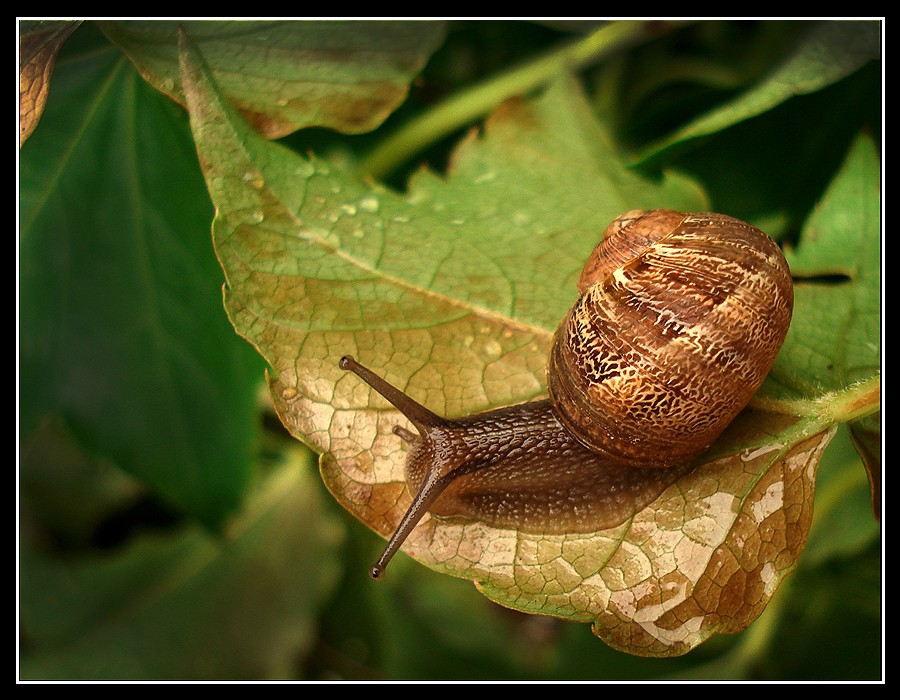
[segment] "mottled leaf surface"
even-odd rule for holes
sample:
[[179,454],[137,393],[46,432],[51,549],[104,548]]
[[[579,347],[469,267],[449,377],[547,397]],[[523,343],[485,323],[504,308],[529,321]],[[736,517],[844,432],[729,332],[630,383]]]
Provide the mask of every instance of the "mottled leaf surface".
[[[703,210],[703,196],[690,181],[672,176],[660,182],[647,182],[625,168],[573,82],[562,79],[535,100],[507,102],[457,147],[446,179],[420,171],[404,196],[361,181],[336,163],[303,157],[260,139],[224,101],[198,53],[186,42],[182,56],[182,78],[201,161],[217,211],[213,234],[226,278],[226,308],[237,331],[253,343],[270,364],[270,385],[278,413],[291,432],[320,451],[322,476],[335,497],[359,519],[383,535],[391,532],[410,501],[404,474],[405,451],[391,429],[402,419],[356,378],[338,370],[338,358],[349,352],[439,414],[456,415],[542,396],[547,352],[556,325],[573,298],[581,263],[609,221],[628,209],[658,207]],[[617,528],[572,536],[495,529],[478,522],[424,519],[407,542],[405,552],[434,569],[470,579],[491,599],[521,610],[592,622],[596,633],[613,646],[638,654],[663,656],[683,653],[714,633],[740,631],[757,616],[796,561],[809,529],[816,465],[835,428],[811,392],[808,404],[792,404],[786,395],[740,417],[701,466],[669,488],[657,501]]]
[[270,138],[283,136],[303,127],[322,126],[348,133],[362,133],[377,127],[406,98],[409,84],[444,37],[444,23],[429,21],[367,21],[319,20],[307,21],[111,21],[101,23],[106,33],[131,59],[147,81],[183,105],[185,99],[178,68],[177,35],[180,27],[201,48],[223,94],[259,132]]

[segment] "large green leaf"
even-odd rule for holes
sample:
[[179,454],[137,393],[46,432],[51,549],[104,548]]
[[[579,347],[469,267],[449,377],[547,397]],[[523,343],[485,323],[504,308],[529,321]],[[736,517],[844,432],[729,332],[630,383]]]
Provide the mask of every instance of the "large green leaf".
[[786,253],[794,276],[797,316],[775,370],[786,382],[795,382],[791,388],[798,393],[813,393],[825,390],[833,391],[870,378],[879,372],[881,359],[881,319],[880,308],[881,286],[881,194],[880,159],[871,138],[862,134],[855,142],[842,167],[807,222],[798,245]]
[[[855,142],[843,166],[808,221],[796,250],[788,250],[788,257],[796,282],[797,318],[773,372],[773,377],[790,387],[791,391],[805,395],[834,391],[880,376],[882,356],[881,339],[881,192],[880,159],[870,136],[862,135]],[[881,468],[881,414],[874,413],[853,421],[849,428],[869,473],[874,511],[880,518]]]
[[[213,235],[227,280],[226,306],[237,331],[255,345],[271,366],[270,383],[277,410],[290,431],[322,453],[322,475],[339,502],[380,534],[393,529],[409,502],[399,438],[390,431],[401,419],[353,376],[343,376],[336,366],[339,356],[351,352],[438,413],[455,415],[532,398],[544,393],[544,367],[552,331],[572,300],[581,262],[611,218],[631,208],[703,209],[702,195],[690,181],[673,177],[655,184],[627,171],[572,80],[559,80],[537,100],[505,102],[486,122],[483,134],[473,132],[455,151],[446,180],[421,171],[402,196],[365,182],[335,163],[301,156],[258,138],[221,96],[199,53],[184,42],[182,78],[206,181],[217,209]],[[817,459],[855,400],[871,411],[875,377],[867,385],[837,394],[779,395],[735,422],[706,461],[631,520],[612,530],[561,535],[495,528],[479,522],[424,519],[407,542],[406,552],[433,568],[473,580],[484,593],[506,606],[594,623],[595,631],[612,645],[638,654],[665,656],[685,652],[715,632],[739,631],[757,617],[798,558],[810,525]]]
[[214,525],[238,506],[251,474],[250,454],[257,435],[255,417],[259,360],[235,337],[221,313],[221,274],[210,251],[209,222],[211,211],[184,116],[178,108],[146,85],[123,57],[108,49],[75,55],[58,74],[41,126],[21,149],[20,310],[21,334],[21,436],[27,442],[45,415],[62,415],[84,444],[156,487],[172,503]]

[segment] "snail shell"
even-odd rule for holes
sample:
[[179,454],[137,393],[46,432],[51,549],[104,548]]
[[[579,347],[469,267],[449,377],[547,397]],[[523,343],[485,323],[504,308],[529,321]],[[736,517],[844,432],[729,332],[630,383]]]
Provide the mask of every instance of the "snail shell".
[[438,516],[467,518],[494,526],[549,533],[588,532],[616,526],[652,502],[703,454],[752,397],[769,371],[787,333],[794,301],[790,271],[777,245],[758,229],[729,216],[708,213],[686,214],[669,210],[634,211],[615,219],[587,261],[578,284],[579,298],[558,327],[548,365],[549,400],[520,404],[457,419],[439,417],[348,356],[341,359],[341,367],[357,374],[405,415],[418,432],[398,426],[394,431],[408,444],[407,479],[416,496],[370,574],[382,578],[387,563],[426,511]]
[[615,220],[587,261],[578,285],[581,296],[559,326],[548,365],[548,388],[559,417],[587,447],[606,453],[610,460],[638,467],[664,468],[687,462],[704,453],[747,403],[766,377],[785,338],[792,312],[793,290],[789,268],[778,246],[761,231],[737,219],[719,214],[685,214],[669,210],[631,211]]

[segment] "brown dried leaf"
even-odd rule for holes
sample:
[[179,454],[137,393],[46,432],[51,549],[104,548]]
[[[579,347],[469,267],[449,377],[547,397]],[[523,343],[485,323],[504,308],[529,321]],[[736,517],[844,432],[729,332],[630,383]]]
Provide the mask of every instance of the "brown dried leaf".
[[882,487],[882,468],[881,453],[882,449],[881,414],[879,412],[850,425],[850,433],[854,444],[863,462],[869,479],[872,507],[876,519],[880,522],[882,509],[881,497]]
[[20,99],[20,147],[35,130],[42,114],[49,92],[51,77],[59,49],[68,37],[78,26],[80,22],[42,22],[20,33],[19,49],[20,77],[19,85]]

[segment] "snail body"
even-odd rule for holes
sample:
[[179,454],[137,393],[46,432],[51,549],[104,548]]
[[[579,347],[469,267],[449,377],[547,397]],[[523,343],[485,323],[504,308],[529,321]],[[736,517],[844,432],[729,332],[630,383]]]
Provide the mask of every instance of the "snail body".
[[549,399],[510,406],[456,419],[439,417],[348,356],[341,359],[341,367],[354,372],[404,414],[418,432],[398,426],[394,431],[410,446],[405,471],[415,498],[370,575],[381,578],[387,563],[426,512],[445,517],[459,516],[497,526],[547,533],[588,532],[616,526],[653,501],[704,453],[750,400],[770,370],[790,324],[793,296],[790,272],[778,246],[761,231],[737,219],[719,214],[686,214],[669,210],[634,211],[613,221],[585,265],[578,284],[579,298],[557,328],[548,364]]

